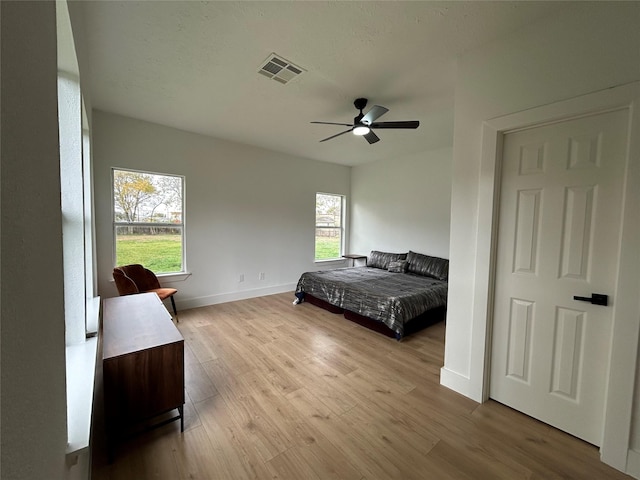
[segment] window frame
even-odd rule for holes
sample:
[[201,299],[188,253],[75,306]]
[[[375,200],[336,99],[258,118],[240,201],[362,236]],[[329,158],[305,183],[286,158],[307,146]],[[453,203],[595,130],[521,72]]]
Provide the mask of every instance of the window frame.
[[[315,196],[314,207],[315,220],[314,221],[315,228],[314,229],[314,263],[333,262],[343,260],[343,256],[345,253],[346,225],[346,195],[341,194],[322,192],[316,192]],[[340,198],[340,227],[332,226],[326,226],[318,225],[317,218],[318,195],[322,195]],[[316,249],[317,245],[317,229],[330,229],[332,230],[339,229],[340,233],[340,249],[337,257],[327,258],[317,258],[317,253]]]
[[[175,277],[180,278],[184,275],[188,275],[186,260],[186,249],[185,218],[186,180],[185,175],[164,173],[121,167],[111,167],[111,202],[112,224],[112,262],[114,267],[118,266],[117,261],[117,240],[118,236],[117,231],[118,227],[127,227],[132,226],[145,227],[157,227],[176,228],[180,230],[181,242],[181,270],[169,272],[161,272],[157,273],[157,277]],[[181,206],[180,223],[158,222],[134,222],[120,221],[116,220],[115,197],[115,193],[114,184],[116,171],[143,174],[164,177],[174,177],[180,179],[181,191]]]

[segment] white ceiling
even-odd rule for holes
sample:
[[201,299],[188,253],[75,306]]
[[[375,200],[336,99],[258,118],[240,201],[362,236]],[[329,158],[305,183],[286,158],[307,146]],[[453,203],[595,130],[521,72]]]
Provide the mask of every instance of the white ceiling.
[[[455,59],[460,54],[525,26],[561,8],[558,2],[330,2],[303,1],[285,2],[88,1],[83,4],[90,74],[89,87],[94,108],[194,132],[318,160],[354,165],[452,145]],[[391,109],[380,121],[420,120],[419,130],[377,130],[381,141],[375,144],[349,134],[319,144],[319,140],[342,131],[344,127],[309,124],[312,120],[350,123],[358,112],[352,105],[356,97],[369,97],[368,108],[376,103]],[[307,71],[285,86],[256,73],[272,51]]]

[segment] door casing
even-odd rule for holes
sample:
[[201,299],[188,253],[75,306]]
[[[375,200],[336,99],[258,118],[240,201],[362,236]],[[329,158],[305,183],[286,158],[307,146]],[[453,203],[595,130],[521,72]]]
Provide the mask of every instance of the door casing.
[[476,263],[473,308],[473,335],[471,341],[470,379],[480,379],[480,396],[484,402],[489,398],[489,387],[496,242],[501,170],[502,143],[505,132],[552,123],[622,108],[628,108],[629,114],[628,146],[623,185],[622,230],[617,279],[617,295],[613,307],[613,334],[604,419],[604,433],[600,452],[602,461],[622,471],[626,470],[634,395],[635,369],[638,352],[638,335],[640,331],[640,302],[636,299],[640,287],[640,260],[636,254],[640,239],[640,217],[636,212],[640,202],[640,81],[488,120],[483,125],[480,177],[478,196],[478,232],[476,240]]

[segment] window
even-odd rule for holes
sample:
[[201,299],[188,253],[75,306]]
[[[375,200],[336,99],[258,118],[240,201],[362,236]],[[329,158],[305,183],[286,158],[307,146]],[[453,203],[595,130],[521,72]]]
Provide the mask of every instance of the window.
[[344,217],[344,197],[340,195],[316,193],[316,202],[315,259],[316,261],[340,259],[343,253],[344,233],[343,223]]
[[60,167],[60,190],[63,254],[64,307],[65,322],[66,404],[67,436],[66,461],[72,478],[87,476],[82,472],[90,464],[89,449],[94,377],[96,367],[98,342],[96,336],[100,306],[95,271],[95,256],[91,148],[91,133],[82,94],[67,3],[63,1],[56,1],[58,63],[58,116]]
[[91,190],[85,189],[85,176],[90,170],[89,156],[83,150],[82,97],[78,78],[74,73],[58,71],[58,118],[60,161],[60,182],[62,225],[65,325],[66,345],[74,345],[83,343],[87,335],[95,326],[87,326],[87,299],[94,296],[95,291],[86,289],[86,265],[93,262],[92,252],[87,251],[85,247],[85,235],[91,232]]
[[157,273],[176,273],[185,271],[184,264],[184,226],[183,221],[184,177],[178,176],[117,169],[113,169],[113,207],[115,250],[114,266],[139,263]]

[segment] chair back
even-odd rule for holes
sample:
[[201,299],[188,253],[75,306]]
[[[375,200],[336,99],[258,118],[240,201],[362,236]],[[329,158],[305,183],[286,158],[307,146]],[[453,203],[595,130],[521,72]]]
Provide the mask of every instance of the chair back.
[[140,264],[132,264],[114,268],[113,275],[118,291],[120,295],[128,295],[148,291],[148,290],[160,288],[159,281],[153,272],[145,268]]

